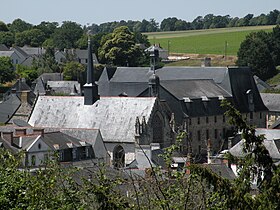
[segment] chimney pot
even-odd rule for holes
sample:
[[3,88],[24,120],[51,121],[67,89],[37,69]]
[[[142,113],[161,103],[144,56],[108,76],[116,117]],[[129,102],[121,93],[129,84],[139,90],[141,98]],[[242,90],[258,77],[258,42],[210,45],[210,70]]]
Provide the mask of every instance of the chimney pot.
[[33,134],[35,135],[39,135],[44,136],[44,129],[42,128],[35,128],[37,129],[33,129]]

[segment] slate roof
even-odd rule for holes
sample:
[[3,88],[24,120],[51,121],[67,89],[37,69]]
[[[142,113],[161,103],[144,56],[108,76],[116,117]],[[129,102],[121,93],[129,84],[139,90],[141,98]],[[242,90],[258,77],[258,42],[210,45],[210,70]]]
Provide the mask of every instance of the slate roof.
[[[274,160],[279,161],[280,159],[280,130],[270,129],[256,129],[256,135],[264,135],[265,138],[263,142],[264,145],[268,151],[270,155]],[[245,153],[244,155],[243,149],[244,139],[243,139],[230,149],[229,152],[233,155],[237,157],[244,157]]]
[[[43,141],[54,150],[61,149],[66,149],[70,148],[69,145],[69,143],[73,145],[73,147],[79,147],[84,146],[80,143],[81,141],[82,140],[73,137],[59,131],[57,132],[55,132],[45,133],[43,137]],[[90,144],[86,143],[85,142],[85,146],[90,146]],[[60,148],[58,148],[53,145],[57,145],[58,143],[59,147]]]
[[1,103],[0,104],[0,122],[3,123],[7,123],[12,117],[19,107],[20,107],[21,103],[20,99],[14,94],[12,94],[8,96],[7,100],[6,100]]
[[0,51],[9,51],[9,48],[4,44],[0,44]]
[[15,52],[13,51],[0,51],[0,57],[5,56],[9,57]]
[[177,80],[179,81],[171,80],[163,81],[162,80],[161,85],[165,88],[177,98],[180,100],[182,100],[187,97],[191,99],[196,99],[200,98],[200,100],[202,96],[206,96],[208,98],[214,98],[220,96],[227,97],[231,97],[231,95],[219,86],[215,84],[213,80],[207,79],[195,79],[191,80]]
[[44,54],[46,50],[44,48],[38,47],[34,47],[24,46],[21,48],[26,54],[31,55],[39,55]]
[[280,94],[266,93],[262,93],[260,94],[264,104],[265,104],[265,106],[270,110],[268,111],[280,112]]
[[256,84],[259,91],[260,92],[261,92],[266,89],[270,89],[271,88],[270,85],[265,82],[258,77],[258,76],[255,75],[253,76]]
[[79,82],[77,81],[48,81],[47,84],[51,89],[53,91],[56,93],[60,93],[69,94],[74,93],[80,95],[81,93],[81,87]]
[[[88,50],[76,49],[75,48],[75,53],[77,57],[77,58],[84,59],[88,59]],[[93,62],[94,64],[98,64],[98,60],[95,54],[93,53],[92,52],[92,56]]]
[[15,46],[10,49],[17,51],[20,55],[19,56],[24,59],[25,58],[29,57],[29,55],[23,50],[19,47],[17,46]]
[[84,97],[66,97],[44,96],[40,96],[38,99],[30,118],[29,123],[30,125],[38,127],[49,127],[72,128],[91,128],[100,129],[100,130],[105,142],[127,142],[134,143],[135,118],[145,116],[148,123],[152,111],[156,101],[156,98],[148,97],[150,98],[115,97],[102,97],[92,105],[84,105]]
[[202,166],[204,166],[209,169],[216,174],[224,178],[231,180],[235,179],[236,177],[234,173],[230,168],[223,164],[205,164]]
[[49,81],[63,81],[63,74],[59,73],[44,73],[38,77],[38,78],[36,79],[41,78],[44,83],[47,83]]
[[[202,94],[208,95],[211,97],[222,95],[227,97],[231,96],[233,101],[240,112],[249,112],[248,99],[246,92],[250,89],[253,94],[255,111],[262,111],[267,110],[262,101],[256,85],[249,68],[228,67],[165,67],[156,70],[156,73],[159,77],[161,82],[161,86],[168,90],[173,95],[179,99],[188,94],[184,91],[189,91],[189,96],[193,98],[198,98],[202,96]],[[110,80],[107,70],[102,73],[105,75],[101,75],[99,82],[100,86],[99,90],[101,95],[110,96],[116,96],[123,92],[127,93],[128,96],[140,96],[148,87],[148,82],[149,78],[153,73],[149,67],[118,67]],[[201,87],[201,89],[195,88],[193,87]]]

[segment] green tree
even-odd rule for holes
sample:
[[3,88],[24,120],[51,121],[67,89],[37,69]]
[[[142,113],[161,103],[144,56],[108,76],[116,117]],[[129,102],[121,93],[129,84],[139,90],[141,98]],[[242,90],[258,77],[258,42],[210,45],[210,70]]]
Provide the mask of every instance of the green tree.
[[85,71],[85,66],[77,62],[73,61],[66,63],[63,68],[63,75],[65,80],[68,80],[77,81],[82,84],[83,84],[83,74]]
[[135,35],[131,32],[130,32],[128,28],[124,26],[117,28],[113,31],[113,33],[103,37],[99,51],[98,56],[99,54],[99,59],[104,63],[111,64],[119,66],[137,66],[142,64],[143,62],[144,55],[143,50],[140,49],[136,44]]
[[64,21],[60,28],[57,28],[53,34],[52,37],[54,44],[58,49],[62,50],[65,48],[69,49],[72,48],[76,48],[76,42],[81,38],[83,34],[83,30],[80,25],[74,22],[68,21]]
[[14,78],[15,80],[15,74],[13,66],[11,61],[9,57],[0,57],[0,83],[2,84],[6,82],[11,82]]
[[45,37],[43,32],[39,29],[31,29],[22,32],[16,33],[15,38],[15,44],[19,46],[30,45],[28,46],[37,47],[42,46],[42,44],[44,41],[46,37]]
[[26,22],[18,18],[19,19],[15,19],[9,26],[9,31],[14,32],[12,33],[22,32],[26,30],[30,30],[33,27],[32,24]]
[[40,29],[44,34],[46,38],[49,38],[54,32],[57,28],[58,27],[58,23],[56,22],[46,22],[44,21],[39,24],[40,25],[35,26],[35,28]]
[[7,26],[4,22],[0,21],[0,32],[5,32],[9,31],[8,27]]
[[11,47],[15,42],[15,37],[13,33],[11,32],[0,32],[0,44],[4,44],[8,47]]
[[49,73],[60,72],[60,68],[58,64],[55,59],[54,54],[54,49],[52,48],[46,48],[46,52],[37,59],[35,60],[34,61],[32,66],[37,70],[38,75],[40,75],[43,73]]
[[17,76],[21,78],[25,78],[28,85],[31,86],[33,81],[37,78],[38,78],[37,70],[34,68],[26,66],[20,65],[18,65],[20,64],[16,65],[16,72]]
[[277,73],[272,57],[271,53],[271,49],[269,48],[269,44],[271,40],[269,35],[265,32],[263,31],[259,31],[261,32],[254,32],[248,35],[245,40],[241,43],[240,48],[237,54],[238,58],[237,63],[237,65],[242,66],[247,66],[251,67],[253,73],[255,74],[262,79],[265,80],[269,79]]

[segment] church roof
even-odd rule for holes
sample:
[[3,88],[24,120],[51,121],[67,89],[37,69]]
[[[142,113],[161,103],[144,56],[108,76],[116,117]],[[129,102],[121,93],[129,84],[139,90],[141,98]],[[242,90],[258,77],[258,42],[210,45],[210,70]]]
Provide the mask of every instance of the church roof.
[[102,97],[92,105],[84,105],[84,97],[69,97],[47,96],[40,96],[38,99],[30,118],[29,123],[30,125],[40,127],[80,128],[91,128],[100,129],[102,135],[105,142],[134,142],[135,125],[136,117],[145,117],[148,122],[153,109],[155,105],[156,99],[151,97],[147,98],[141,97],[142,98],[130,97]]
[[0,104],[0,122],[3,123],[7,123],[12,117],[19,107],[20,107],[21,103],[20,99],[15,95],[17,94],[13,94],[9,95],[7,100],[6,100],[1,103]]

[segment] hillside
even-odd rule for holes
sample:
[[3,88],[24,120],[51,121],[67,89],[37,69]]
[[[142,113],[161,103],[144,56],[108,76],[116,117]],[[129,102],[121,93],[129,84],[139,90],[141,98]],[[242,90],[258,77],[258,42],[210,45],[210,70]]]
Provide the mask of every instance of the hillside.
[[241,42],[242,42],[249,33],[261,30],[264,30],[268,32],[271,31],[274,26],[253,26],[251,27],[241,27],[227,28],[215,29],[197,30],[181,31],[167,32],[145,33],[150,41],[151,44],[161,44],[159,45],[166,49],[169,49],[170,53],[196,54],[201,54],[224,55],[229,55],[236,56]]

